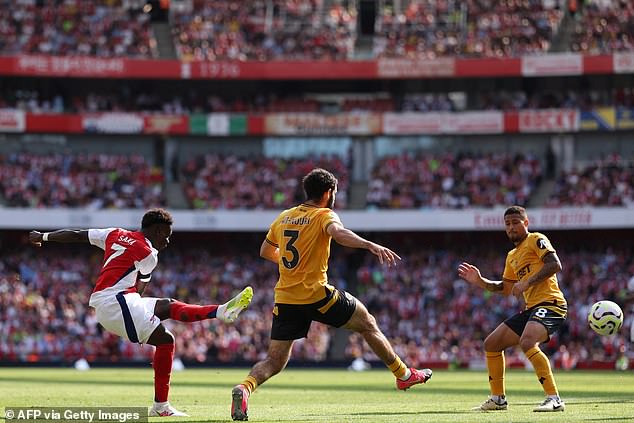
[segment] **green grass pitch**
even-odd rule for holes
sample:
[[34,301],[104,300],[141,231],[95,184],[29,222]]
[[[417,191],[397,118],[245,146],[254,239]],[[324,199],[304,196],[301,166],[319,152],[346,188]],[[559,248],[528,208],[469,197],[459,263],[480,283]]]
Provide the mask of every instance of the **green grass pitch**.
[[[395,390],[393,376],[385,369],[356,373],[343,370],[307,370],[287,369],[264,384],[251,397],[248,420],[258,422],[276,421],[287,422],[435,422],[634,422],[634,371],[616,372],[557,371],[555,377],[567,408],[563,413],[533,413],[532,408],[544,398],[533,371],[509,371],[507,375],[507,393],[510,410],[484,413],[469,410],[486,398],[488,391],[487,375],[483,372],[469,371],[436,371],[428,384],[402,392]],[[69,369],[44,369],[0,368],[0,417],[4,419],[4,406],[70,407],[75,406],[150,406],[153,392],[153,375],[151,369],[93,369],[84,373]],[[188,369],[173,373],[170,400],[177,408],[190,414],[191,418],[159,419],[170,421],[199,421],[210,422],[229,421],[230,389],[247,375],[247,369]]]

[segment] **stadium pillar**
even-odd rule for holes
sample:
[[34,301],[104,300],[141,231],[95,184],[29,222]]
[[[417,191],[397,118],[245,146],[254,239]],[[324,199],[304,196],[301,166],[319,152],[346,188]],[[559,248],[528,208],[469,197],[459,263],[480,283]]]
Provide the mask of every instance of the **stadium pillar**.
[[376,0],[361,0],[359,4],[359,22],[360,34],[363,36],[370,36],[374,35],[375,31],[375,25],[376,11],[377,7]]

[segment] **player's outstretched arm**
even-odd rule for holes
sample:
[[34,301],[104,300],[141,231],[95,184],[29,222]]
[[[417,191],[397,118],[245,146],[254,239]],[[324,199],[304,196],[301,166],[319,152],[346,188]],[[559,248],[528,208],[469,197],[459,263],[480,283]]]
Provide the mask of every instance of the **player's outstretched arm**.
[[37,246],[41,246],[43,242],[77,243],[89,243],[88,230],[61,229],[53,232],[44,232],[44,233],[34,230],[29,233],[29,242]]
[[341,245],[352,248],[360,248],[369,250],[373,254],[377,256],[381,264],[385,263],[389,266],[394,266],[402,259],[397,254],[390,249],[381,245],[372,242],[365,239],[338,223],[333,223],[328,227],[327,231],[335,241]]
[[459,277],[472,284],[492,292],[500,292],[505,291],[505,289],[503,281],[493,281],[486,278],[482,277],[480,272],[477,267],[466,262],[464,262],[459,265],[458,269],[458,273]]

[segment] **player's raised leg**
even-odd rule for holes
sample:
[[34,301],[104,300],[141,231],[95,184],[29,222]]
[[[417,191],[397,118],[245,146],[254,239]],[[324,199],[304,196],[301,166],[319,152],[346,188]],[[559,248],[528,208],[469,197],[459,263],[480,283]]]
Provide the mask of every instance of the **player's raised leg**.
[[271,339],[267,357],[254,365],[246,379],[240,384],[235,386],[232,391],[231,416],[233,420],[242,421],[248,420],[248,400],[252,392],[260,385],[270,378],[283,370],[288,362],[291,354],[292,346],[294,341],[290,340],[277,340]]
[[249,285],[228,302],[219,306],[216,315],[217,318],[225,322],[230,323],[235,321],[241,312],[247,308],[251,302],[253,297],[253,290]]
[[350,319],[343,327],[361,334],[370,347],[392,372],[396,378],[396,385],[399,390],[406,390],[415,385],[426,383],[432,376],[432,369],[426,369],[419,370],[414,368],[408,368],[394,351],[391,345],[385,336],[379,328],[374,317],[368,311],[362,302],[356,299],[356,308]]
[[146,343],[156,346],[153,362],[155,393],[154,403],[149,412],[149,417],[188,417],[188,415],[176,409],[169,404],[168,398],[172,365],[175,347],[173,335],[165,329],[163,325],[159,324]]
[[155,315],[162,320],[169,319],[185,322],[192,322],[216,318],[228,323],[234,322],[242,311],[248,307],[253,297],[253,290],[249,285],[228,302],[221,305],[195,305],[182,302],[172,299],[162,299],[156,302]]

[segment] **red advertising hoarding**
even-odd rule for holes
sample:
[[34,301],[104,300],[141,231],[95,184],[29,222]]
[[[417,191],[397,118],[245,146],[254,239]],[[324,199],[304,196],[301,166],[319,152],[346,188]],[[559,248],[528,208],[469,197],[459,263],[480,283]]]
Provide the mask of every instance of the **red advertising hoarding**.
[[617,53],[613,55],[593,56],[567,53],[513,58],[491,58],[473,59],[451,58],[424,59],[418,58],[383,58],[360,61],[298,61],[242,62],[238,61],[224,62],[190,62],[171,60],[32,55],[0,56],[0,75],[62,77],[91,78],[202,79],[213,80],[288,80],[367,79],[454,78],[568,75],[593,74],[634,73],[634,58],[632,53]]

